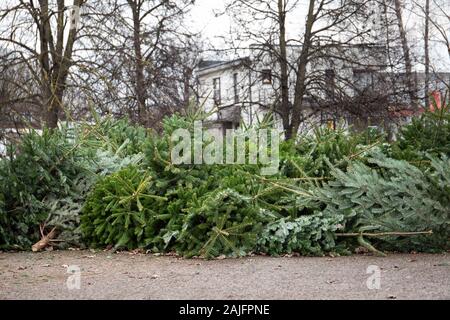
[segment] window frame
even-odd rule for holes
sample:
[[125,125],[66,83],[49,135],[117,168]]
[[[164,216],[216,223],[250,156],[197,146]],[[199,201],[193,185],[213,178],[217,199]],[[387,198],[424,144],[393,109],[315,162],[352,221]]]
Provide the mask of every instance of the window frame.
[[220,77],[215,77],[217,78],[213,78],[213,96],[214,104],[215,106],[219,106],[221,103],[221,81]]
[[272,70],[270,69],[262,69],[261,72],[261,80],[263,85],[271,85],[272,83]]

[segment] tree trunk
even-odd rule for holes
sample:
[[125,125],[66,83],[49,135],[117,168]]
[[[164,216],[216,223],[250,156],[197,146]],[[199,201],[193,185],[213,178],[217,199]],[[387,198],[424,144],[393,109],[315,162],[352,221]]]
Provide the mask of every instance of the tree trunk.
[[417,91],[415,82],[413,78],[412,69],[412,64],[411,59],[407,37],[405,28],[404,28],[402,12],[402,7],[401,0],[394,0],[395,8],[395,12],[401,40],[404,59],[405,63],[406,79],[408,92],[412,106],[416,109],[418,108],[417,97]]
[[43,109],[43,113],[45,116],[46,125],[50,128],[55,128],[57,125],[57,118],[56,120],[51,106],[52,102],[51,77],[50,66],[49,37],[48,24],[46,23],[49,19],[49,12],[48,0],[39,0],[40,12],[38,28],[39,33],[40,55],[39,53],[40,72],[41,100]]
[[315,21],[314,6],[314,0],[310,0],[308,13],[305,30],[304,40],[300,56],[298,60],[298,65],[296,74],[297,78],[296,77],[295,93],[292,114],[292,118],[291,123],[289,129],[286,133],[286,138],[289,139],[296,137],[301,121],[302,107],[303,101],[303,97],[306,91],[306,71],[307,65],[309,61],[309,56],[313,33],[312,34],[312,29]]
[[128,3],[132,10],[133,24],[133,40],[135,60],[135,90],[137,102],[138,112],[138,122],[144,126],[148,124],[148,119],[146,107],[146,98],[147,93],[145,81],[144,68],[144,63],[141,45],[141,30],[140,11],[141,5],[132,0],[128,0]]
[[[57,4],[56,43],[54,42],[51,27],[48,0],[39,0],[40,8],[39,18],[37,24],[39,32],[40,44],[40,57],[39,57],[41,73],[41,89],[42,103],[45,110],[45,118],[47,127],[56,129],[59,117],[59,113],[62,108],[62,103],[68,75],[72,62],[73,48],[77,33],[77,28],[71,29],[68,34],[65,48],[64,50],[65,14],[65,7],[64,0],[58,0]],[[74,5],[79,7],[83,4],[84,0],[74,0]]]
[[286,19],[285,5],[286,5],[284,0],[278,0],[278,13],[279,33],[280,31],[279,38],[280,53],[279,56],[278,61],[280,65],[280,70],[281,98],[280,113],[282,120],[283,128],[286,133],[289,129],[290,123],[289,96],[288,77],[288,63],[287,58],[285,21]]
[[189,67],[185,67],[184,69],[183,76],[184,77],[183,82],[183,103],[185,108],[189,107],[190,101],[190,96],[191,92],[190,87],[190,80],[192,77],[193,70]]
[[[47,127],[56,129],[59,117],[59,112],[62,107],[62,102],[64,91],[64,87],[65,79],[61,78],[65,62],[63,57],[64,43],[64,19],[65,9],[64,0],[57,0],[57,21],[56,30],[57,34],[56,45],[52,43],[53,39],[49,39],[50,49],[53,65],[50,78],[50,89],[51,97],[48,104],[47,117]],[[51,32],[50,21],[42,21],[49,35]]]

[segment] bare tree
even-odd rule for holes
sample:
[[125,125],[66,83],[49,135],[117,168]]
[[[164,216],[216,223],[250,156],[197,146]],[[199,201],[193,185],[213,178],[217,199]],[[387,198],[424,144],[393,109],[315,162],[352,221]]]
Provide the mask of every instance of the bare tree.
[[[68,13],[75,8],[76,13],[86,0],[74,0],[74,7],[66,6],[64,0],[48,1],[49,0],[29,1],[20,0],[15,3],[7,2],[0,5],[0,42],[8,51],[15,53],[10,56],[14,62],[27,66],[29,72],[33,77],[38,90],[39,98],[38,102],[43,112],[48,127],[53,128],[57,126],[58,118],[63,108],[63,100],[70,68],[73,64],[72,58],[74,46],[78,36],[78,29],[75,24],[74,16]],[[2,59],[1,63],[10,64],[11,59]],[[34,95],[35,91],[29,94]]]
[[[323,69],[327,65],[327,61],[336,60],[343,62],[365,64],[352,57],[350,46],[352,42],[361,42],[370,31],[364,28],[364,20],[367,16],[367,6],[370,1],[342,1],[338,2],[326,0],[316,1],[308,1],[303,33],[300,37],[287,29],[287,20],[298,14],[299,2],[286,0],[267,1],[259,0],[234,0],[227,5],[228,14],[233,17],[236,24],[238,39],[231,42],[235,49],[244,49],[248,43],[254,43],[260,52],[254,56],[254,60],[264,60],[271,56],[276,67],[273,76],[276,80],[274,84],[276,99],[280,102],[273,106],[273,111],[281,117],[287,140],[295,136],[305,118],[305,97],[316,99],[317,87],[324,87],[323,83],[334,84],[334,80],[330,78],[331,73],[326,74]],[[316,61],[321,61],[322,67],[318,69],[313,67],[320,65]],[[256,66],[254,71],[258,72]]]
[[[433,18],[429,17],[429,20],[433,26],[437,29],[441,37],[441,42],[444,43],[447,48],[449,58],[450,60],[450,35],[448,34],[449,30],[448,31],[448,26],[450,22],[449,6],[447,1],[446,7],[438,0],[434,0],[434,5],[438,10],[439,13]],[[442,19],[443,23],[442,24],[438,22],[438,17],[439,15]]]
[[164,114],[170,113],[188,103],[192,87],[193,71],[196,63],[198,48],[197,39],[184,25],[184,17],[193,3],[189,0],[166,1],[146,0],[109,0],[100,7],[92,8],[92,12],[86,32],[91,54],[88,60],[96,62],[95,75],[89,70],[81,76],[88,82],[104,84],[97,87],[92,94],[98,102],[97,106],[103,104],[106,110],[118,114],[126,114],[133,120],[147,126],[154,126]]
[[[450,84],[450,79],[442,78],[440,73],[436,72],[436,63],[433,63],[430,53],[434,51],[436,52],[437,47],[444,45],[447,49],[449,60],[450,58],[450,42],[446,31],[446,27],[450,22],[450,17],[445,9],[445,1],[437,0],[423,0],[421,1],[413,1],[414,5],[414,8],[419,8],[414,13],[419,18],[423,19],[424,23],[423,38],[424,36],[424,60],[423,62],[425,70],[424,88],[425,94],[424,99],[426,107],[430,105],[430,98],[431,82],[433,78],[442,83],[449,88]],[[434,61],[441,65],[445,65],[445,61],[445,57],[442,57],[444,60]]]
[[[64,0],[36,0],[30,1],[19,0],[0,4],[0,44],[6,49],[0,62],[0,67],[6,69],[19,64],[22,69],[26,68],[32,85],[24,85],[20,82],[12,83],[23,101],[38,105],[48,127],[55,127],[64,110],[64,116],[77,118],[86,115],[87,111],[93,108],[100,112],[128,116],[133,120],[148,126],[156,123],[163,115],[185,106],[194,87],[193,76],[200,41],[184,26],[184,16],[192,4],[193,0],[74,0],[74,6],[66,6]],[[75,28],[72,12],[81,14],[81,23]]]

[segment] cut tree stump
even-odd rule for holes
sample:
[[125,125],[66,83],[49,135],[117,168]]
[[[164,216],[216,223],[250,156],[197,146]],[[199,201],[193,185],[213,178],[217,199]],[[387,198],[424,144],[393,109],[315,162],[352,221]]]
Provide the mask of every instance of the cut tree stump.
[[32,250],[33,252],[37,252],[42,250],[46,248],[55,237],[56,235],[56,227],[55,227],[46,235],[44,235],[44,228],[41,224],[40,228],[41,238],[42,236],[41,240],[36,243],[32,246]]

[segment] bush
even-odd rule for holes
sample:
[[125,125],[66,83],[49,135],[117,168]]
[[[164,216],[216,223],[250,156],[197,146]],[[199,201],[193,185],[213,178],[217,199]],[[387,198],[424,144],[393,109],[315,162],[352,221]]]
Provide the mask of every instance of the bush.
[[[450,195],[450,162],[447,155],[448,123],[442,117],[422,118],[427,124],[412,126],[403,132],[404,138],[390,149],[388,145],[366,145],[383,136],[349,134],[341,130],[317,129],[315,134],[303,137],[298,145],[291,141],[282,143],[280,173],[270,177],[261,177],[259,165],[173,165],[170,155],[170,134],[177,128],[193,129],[193,121],[201,117],[201,113],[190,113],[185,117],[175,115],[163,120],[163,134],[151,132],[122,120],[107,119],[92,125],[86,125],[26,135],[18,149],[9,148],[9,158],[0,161],[0,248],[15,248],[28,249],[39,237],[39,224],[58,228],[58,240],[66,240],[63,244],[89,245],[94,247],[145,248],[154,252],[176,252],[186,257],[199,256],[209,258],[221,255],[239,256],[254,252],[262,252],[274,255],[296,252],[306,255],[320,255],[330,252],[344,252],[354,244],[336,237],[338,232],[358,233],[362,232],[425,231],[433,229],[433,236],[383,237],[375,241],[376,245],[386,249],[428,251],[448,248]],[[443,136],[430,149],[426,145],[427,138],[410,149],[407,141],[413,141],[419,127],[430,133],[437,129]],[[408,158],[411,163],[394,158]],[[415,159],[426,165],[417,166]]]
[[402,251],[416,250],[423,251],[444,250],[449,248],[450,220],[450,204],[448,196],[443,196],[448,190],[448,168],[448,159],[432,160],[435,170],[424,172],[405,161],[401,161],[389,158],[379,153],[375,153],[367,159],[369,166],[360,162],[353,162],[346,173],[336,168],[331,172],[336,179],[330,182],[323,188],[317,190],[317,197],[327,205],[323,211],[324,215],[344,215],[346,222],[346,232],[419,232],[433,230],[434,234],[430,236],[423,236],[401,237],[395,236],[383,238],[377,242],[387,248]]
[[163,201],[166,199],[153,194],[151,187],[154,182],[148,173],[143,172],[134,166],[130,166],[99,180],[87,198],[81,217],[81,229],[87,244],[94,246],[113,245],[117,248],[124,247],[130,249],[148,246],[157,232],[155,226],[158,221],[158,212],[154,211],[155,203]]
[[116,120],[117,119],[107,118],[102,120],[97,119],[96,124],[82,125],[79,139],[82,140],[84,147],[88,147],[92,149],[100,149],[109,151],[122,157],[138,154],[142,152],[147,139],[147,131],[142,127],[130,123],[128,119],[125,118]]
[[450,104],[439,110],[433,112],[429,111],[424,112],[420,117],[413,118],[411,123],[401,128],[397,142],[393,144],[392,151],[392,156],[397,159],[401,159],[409,161],[419,161],[428,160],[426,155],[429,154],[436,156],[443,154],[450,156]]
[[[127,120],[111,121],[107,120],[96,125],[89,126],[85,125],[69,128],[65,126],[52,130],[44,129],[41,135],[34,131],[24,135],[21,142],[17,147],[11,145],[8,150],[8,158],[0,160],[0,198],[5,199],[0,202],[0,248],[27,249],[40,238],[39,225],[44,224],[47,228],[58,227],[58,246],[81,245],[80,234],[77,230],[79,226],[79,215],[87,194],[97,178],[111,173],[131,164],[139,164],[143,158],[142,154],[135,154],[144,143],[145,129],[127,126]],[[108,136],[103,136],[104,132],[109,132]]]
[[285,142],[281,145],[282,172],[285,175],[292,178],[317,177],[330,177],[330,168],[329,163],[343,167],[347,164],[347,158],[356,154],[360,149],[358,145],[358,140],[342,129],[334,130],[326,128],[316,128],[313,135],[303,135],[297,144],[293,141]]
[[267,220],[269,213],[255,206],[252,202],[250,197],[242,195],[231,189],[225,189],[215,191],[205,195],[196,205],[186,209],[187,214],[184,219],[183,225],[176,248],[186,256],[200,255],[207,258],[223,255],[241,256],[253,251],[255,248],[257,237],[262,228],[262,222]]
[[268,224],[264,229],[258,240],[258,251],[272,255],[289,254],[295,252],[306,256],[313,255],[315,256],[322,255],[327,252],[338,251],[343,251],[336,247],[335,235],[336,231],[343,229],[344,217],[342,214],[334,214],[329,216],[325,216],[321,213],[317,213],[312,215],[303,216],[295,219],[283,218]]
[[39,225],[46,220],[50,208],[47,200],[55,198],[63,198],[72,196],[71,191],[77,178],[85,172],[80,160],[82,156],[70,141],[73,133],[71,130],[44,130],[42,135],[35,132],[25,135],[20,145],[17,149],[9,147],[9,157],[0,163],[0,194],[3,194],[3,217],[0,222],[3,230],[0,234],[0,247],[5,248],[13,247],[25,249],[39,239]]

